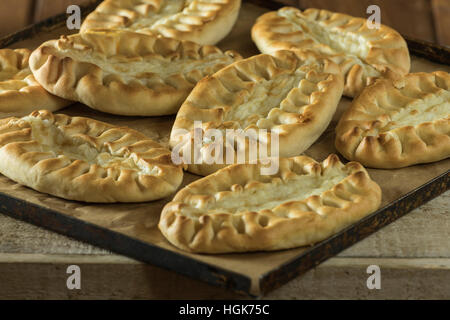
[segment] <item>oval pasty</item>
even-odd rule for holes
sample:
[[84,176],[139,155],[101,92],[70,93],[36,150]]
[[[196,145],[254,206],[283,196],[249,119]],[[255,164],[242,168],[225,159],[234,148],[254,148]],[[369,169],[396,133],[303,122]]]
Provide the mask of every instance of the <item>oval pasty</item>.
[[28,114],[34,110],[45,109],[52,111],[58,110],[70,104],[71,102],[55,96],[47,92],[35,79],[29,67],[29,59],[31,51],[27,49],[0,49],[0,117],[21,116]]
[[42,86],[57,96],[81,102],[94,109],[113,114],[122,115],[152,116],[174,114],[198,81],[206,75],[211,74],[241,58],[236,52],[231,51],[223,52],[215,46],[201,46],[192,42],[159,37],[126,31],[97,30],[68,36],[63,36],[58,40],[47,41],[32,53],[30,63],[33,74]]
[[[263,54],[239,61],[200,81],[183,104],[178,113],[171,133],[170,144],[174,154],[182,154],[190,172],[202,175],[207,175],[229,164],[250,162],[252,155],[251,143],[255,143],[269,156],[289,157],[299,155],[318,139],[330,123],[341,97],[343,88],[343,78],[337,65],[311,52],[278,51],[274,56]],[[223,145],[216,148],[219,140],[210,141],[208,133],[222,132]],[[195,138],[197,122],[201,124],[201,130],[204,134],[201,141]],[[185,156],[190,146],[197,146],[198,154],[191,153],[191,158]],[[245,161],[239,161],[239,153],[245,154]],[[229,131],[236,133],[236,138],[230,139]],[[278,136],[277,140],[273,140],[274,134]],[[265,157],[256,156],[261,159]]]
[[396,168],[437,161],[450,157],[450,75],[442,70],[430,73],[415,73],[406,75],[403,79],[393,81],[386,79],[378,79],[375,84],[368,87],[356,98],[340,120],[336,129],[336,148],[346,159],[359,161],[366,166],[377,168]]
[[170,151],[137,131],[124,127],[118,127],[91,119],[82,117],[71,117],[61,114],[54,115],[47,111],[35,111],[28,116],[21,118],[0,119],[0,173],[20,184],[30,187],[38,191],[66,199],[90,202],[134,202],[149,201],[162,198],[174,193],[181,183],[183,176],[182,168],[171,163]]
[[278,250],[313,244],[327,238],[375,211],[381,204],[381,190],[359,163],[353,162],[342,164],[336,155],[331,155],[321,164],[306,156],[280,159],[278,173],[271,175],[261,175],[261,165],[243,164],[231,165],[209,176],[193,182],[178,192],[172,201],[164,207],[159,223],[159,227],[164,236],[175,246],[186,251],[206,253],[218,253]]
[[159,34],[163,36],[183,40],[189,40],[204,45],[210,45],[215,44],[221,40],[230,32],[238,17],[241,0],[105,0],[87,17],[81,27],[81,32],[93,29],[103,28],[114,29],[128,29],[133,31]]
[[252,29],[252,38],[261,52],[270,54],[278,50],[287,49],[306,49],[313,50],[325,55],[340,66],[345,76],[344,95],[351,97],[357,96],[365,86],[369,84],[376,78],[380,77],[395,78],[407,74],[410,68],[410,57],[406,42],[399,33],[385,25],[381,25],[377,28],[370,29],[367,20],[339,13],[311,8],[304,11],[291,7],[286,7],[260,16]]

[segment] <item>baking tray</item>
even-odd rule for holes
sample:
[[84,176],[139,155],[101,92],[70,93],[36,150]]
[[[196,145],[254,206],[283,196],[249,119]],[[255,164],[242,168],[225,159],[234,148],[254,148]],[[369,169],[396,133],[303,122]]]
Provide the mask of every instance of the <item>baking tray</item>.
[[[241,254],[199,255],[183,252],[170,245],[157,229],[160,211],[170,198],[142,204],[88,204],[60,199],[36,192],[0,176],[0,212],[10,216],[130,257],[253,297],[262,296],[340,252],[421,205],[449,189],[450,181],[450,158],[436,163],[421,165],[395,170],[382,170],[368,169],[372,178],[379,183],[383,191],[383,200],[381,209],[325,240],[312,246],[272,252],[261,252]],[[66,114],[87,116],[103,121],[135,128],[163,144],[167,144],[174,117],[119,117],[97,112],[77,103],[61,111]],[[244,1],[239,20],[229,36],[218,45],[223,49],[236,49],[246,56],[258,53],[250,38],[249,30],[257,16],[269,10],[277,9],[281,5],[272,1],[256,1]],[[66,15],[61,14],[0,39],[0,47],[35,47],[45,40],[56,38],[63,33],[71,33],[64,27]],[[450,50],[430,43],[407,38],[413,62],[413,71],[450,70]],[[343,98],[331,125],[322,136],[305,154],[322,161],[329,153],[335,152],[333,145],[335,124],[341,114],[350,103],[350,99]],[[99,1],[94,1],[81,9],[86,14],[97,6]],[[186,185],[200,177],[187,173],[182,184]]]

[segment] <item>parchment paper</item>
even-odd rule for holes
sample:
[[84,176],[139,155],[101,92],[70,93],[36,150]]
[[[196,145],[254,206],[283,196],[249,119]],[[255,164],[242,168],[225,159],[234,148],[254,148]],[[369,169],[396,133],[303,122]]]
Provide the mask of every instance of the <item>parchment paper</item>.
[[[267,272],[276,268],[297,256],[305,249],[301,248],[265,253],[214,255],[196,255],[183,252],[170,245],[158,230],[157,226],[161,210],[170,198],[154,202],[135,204],[109,204],[105,205],[89,204],[64,200],[43,194],[14,183],[4,176],[0,176],[0,192],[52,209],[71,216],[153,244],[179,253],[221,268],[230,270],[247,276],[252,279],[252,293],[258,295],[259,291],[258,284],[259,277]],[[382,207],[444,172],[450,168],[450,158],[433,164],[419,165],[397,170],[379,170],[369,169],[370,176],[381,186],[383,193]],[[73,116],[77,115],[90,117],[107,122],[136,129],[167,146],[170,131],[175,117],[151,117],[147,118],[114,116],[94,111],[81,104],[74,104],[60,112]],[[232,49],[236,50],[246,57],[259,53],[250,38],[250,29],[256,18],[268,10],[244,2],[238,21],[231,34],[219,44],[220,48],[225,50]],[[321,137],[305,154],[314,158],[319,161],[324,159],[331,153],[335,153],[334,143],[334,128],[339,117],[348,106],[351,100],[343,97],[336,114],[328,129]],[[69,30],[65,28],[40,33],[32,39],[13,44],[12,48],[26,47],[33,49],[46,40],[58,38],[60,34],[70,34]],[[450,67],[436,64],[420,58],[412,57],[412,72],[442,70],[449,72]],[[200,177],[185,172],[183,186]]]

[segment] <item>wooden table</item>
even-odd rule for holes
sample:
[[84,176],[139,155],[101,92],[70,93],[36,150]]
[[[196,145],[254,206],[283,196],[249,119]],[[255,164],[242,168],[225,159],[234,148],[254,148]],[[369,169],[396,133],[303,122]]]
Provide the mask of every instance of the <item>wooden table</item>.
[[[165,270],[145,264],[25,223],[0,214],[0,299],[197,299],[243,298],[235,294]],[[333,258],[264,297],[270,299],[428,299],[450,299],[450,190]],[[69,265],[78,265],[81,269],[81,290],[68,290],[66,284],[68,276],[66,272]],[[368,290],[366,283],[368,278],[367,267],[371,265],[378,265],[381,270],[381,289]]]

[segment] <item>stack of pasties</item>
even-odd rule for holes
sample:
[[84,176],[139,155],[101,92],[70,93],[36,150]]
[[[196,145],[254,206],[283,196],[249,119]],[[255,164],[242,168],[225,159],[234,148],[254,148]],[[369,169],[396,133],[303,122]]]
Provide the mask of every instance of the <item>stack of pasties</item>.
[[74,101],[79,101],[94,109],[117,115],[157,116],[176,113],[181,104],[199,80],[240,59],[241,55],[232,51],[223,52],[210,44],[216,43],[230,32],[239,12],[241,0],[170,1],[126,0],[106,0],[86,20],[80,33],[44,43],[30,55],[28,50],[0,50],[0,112],[6,116],[19,116],[37,109],[46,109],[22,118],[9,118],[2,121],[0,136],[2,161],[0,171],[15,181],[40,191],[67,199],[91,202],[131,202],[156,200],[174,192],[182,181],[182,168],[172,163],[170,151],[130,128],[119,128],[87,118],[74,118],[50,113]]

